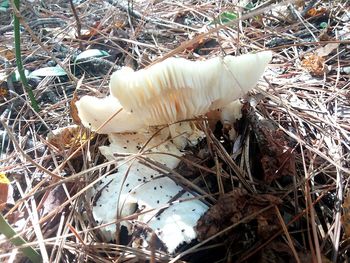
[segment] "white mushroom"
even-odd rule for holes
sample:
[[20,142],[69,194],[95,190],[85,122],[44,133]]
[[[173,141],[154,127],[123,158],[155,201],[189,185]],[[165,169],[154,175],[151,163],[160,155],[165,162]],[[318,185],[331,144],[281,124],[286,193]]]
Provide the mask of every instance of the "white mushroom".
[[255,86],[257,82],[263,73],[272,56],[271,52],[267,51],[254,54],[248,54],[236,57],[230,56],[213,58],[205,61],[198,61],[194,62],[181,58],[170,58],[152,66],[135,72],[130,67],[124,67],[112,74],[110,85],[111,94],[117,98],[126,111],[134,113],[145,121],[149,125],[157,125],[166,124],[204,114],[209,111],[220,108],[244,95]]
[[152,66],[135,72],[130,67],[124,67],[114,73],[111,78],[110,87],[111,96],[101,99],[88,96],[82,97],[76,104],[79,116],[83,124],[95,130],[115,113],[123,107],[122,111],[101,129],[97,132],[102,133],[136,131],[144,127],[167,124],[195,117],[206,113],[211,110],[220,108],[241,97],[254,87],[264,71],[272,55],[269,51],[253,54],[248,54],[236,57],[230,56],[218,57],[204,61],[191,61],[181,58],[170,58]]
[[[85,127],[89,127],[94,131],[101,127],[98,131],[98,133],[106,134],[114,132],[119,132],[138,131],[143,128],[146,127],[143,121],[139,117],[134,114],[129,113],[122,109],[122,107],[119,102],[116,98],[112,96],[108,96],[104,98],[99,98],[91,96],[84,96],[76,102],[79,117]],[[111,117],[118,112],[120,111],[116,116],[109,121],[108,121]],[[105,125],[103,127],[101,126],[105,123]]]
[[233,141],[237,136],[236,130],[235,129],[233,125],[236,121],[242,118],[242,112],[241,112],[243,105],[239,100],[236,100],[226,105],[222,108],[220,110],[220,116],[221,122],[227,130],[228,127],[229,131],[228,132],[230,140]]
[[[140,162],[136,155],[141,154],[173,170],[178,164],[182,151],[188,144],[194,145],[205,135],[193,125],[185,122],[174,124],[154,136],[151,126],[167,124],[191,118],[222,107],[242,96],[254,87],[271,58],[271,52],[262,52],[257,54],[250,54],[237,57],[228,56],[223,58],[215,58],[204,61],[193,62],[180,58],[171,58],[145,69],[135,72],[127,66],[112,74],[110,85],[111,95],[103,99],[86,96],[80,99],[76,104],[79,116],[84,125],[100,133],[109,133],[110,146],[100,146],[100,150],[107,159],[116,161],[119,166],[117,172],[104,178],[99,186],[95,188],[96,204],[93,209],[93,216],[101,223],[113,222],[116,217],[120,218],[133,214],[136,209],[149,212],[138,216],[136,220],[146,224],[152,228],[171,254],[182,242],[188,242],[197,237],[194,228],[199,218],[208,208],[204,203],[167,176],[165,172]],[[108,239],[113,239],[116,229],[113,224],[102,229]],[[232,121],[232,115],[224,110],[221,117]],[[189,199],[188,201],[169,203],[175,195],[179,199]],[[114,114],[120,110],[122,111],[99,129]],[[126,221],[121,223],[130,227],[130,222]],[[232,111],[230,104],[227,109]]]
[[181,122],[170,125],[169,126],[170,135],[174,144],[176,145],[178,149],[182,150],[188,145],[197,145],[198,141],[199,140],[204,138],[205,136],[204,132],[198,129],[194,123],[187,121],[185,122]]
[[153,129],[137,133],[110,134],[109,136],[110,146],[101,146],[100,149],[101,153],[109,160],[118,160],[118,156],[115,154],[131,154],[138,153],[141,149],[144,154],[151,157],[156,161],[166,165],[168,168],[173,169],[178,165],[180,159],[164,154],[152,154],[152,152],[168,152],[173,154],[176,156],[181,156],[182,154],[174,144],[170,142],[169,137],[169,132],[168,127],[152,138],[154,131]]
[[[195,196],[185,190],[162,172],[141,163],[137,160],[132,160],[126,163],[126,156],[120,156],[123,154],[133,154],[138,153],[142,148],[144,155],[160,163],[173,170],[181,160],[175,156],[182,157],[182,152],[169,140],[165,136],[167,132],[161,133],[151,139],[153,133],[149,132],[143,133],[113,134],[109,136],[111,144],[108,146],[101,146],[100,151],[110,160],[116,160],[120,166],[117,172],[103,179],[100,184],[94,191],[100,194],[93,209],[94,218],[101,223],[106,223],[114,221],[117,215],[121,218],[133,214],[137,208],[142,211],[150,211],[137,217],[137,221],[147,223],[155,232],[171,254],[182,242],[189,242],[196,237],[194,227],[199,218],[208,208],[205,204],[198,200],[191,200]],[[115,236],[116,229],[115,225],[110,225],[102,229],[107,239],[112,240]],[[160,210],[169,205],[169,201],[183,191],[179,198],[186,201],[172,204],[168,209]],[[131,223],[128,221],[122,221],[122,225],[126,226],[131,232]],[[195,137],[187,130],[189,136]],[[117,201],[118,196],[120,196],[119,203]],[[144,144],[149,141],[147,145]]]
[[236,100],[226,105],[220,109],[220,117],[222,124],[226,124],[231,125],[237,121],[235,120],[238,120],[242,118],[242,114],[241,112],[243,104],[238,100]]

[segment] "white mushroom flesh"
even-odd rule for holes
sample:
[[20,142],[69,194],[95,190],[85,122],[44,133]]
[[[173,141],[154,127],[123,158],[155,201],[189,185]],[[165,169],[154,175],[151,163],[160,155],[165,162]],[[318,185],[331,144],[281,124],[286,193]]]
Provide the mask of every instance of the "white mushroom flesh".
[[[103,134],[134,131],[138,131],[146,126],[142,120],[137,116],[123,110],[119,102],[116,98],[112,96],[108,96],[104,98],[98,98],[91,96],[84,96],[76,102],[76,104],[78,111],[78,115],[84,126],[88,127],[97,132]],[[110,118],[114,115],[115,115],[111,120]]]
[[[76,104],[79,116],[84,126],[89,127],[96,132],[109,134],[110,145],[100,147],[100,151],[107,159],[115,161],[119,171],[105,177],[95,189],[96,204],[93,208],[93,216],[101,223],[109,223],[132,214],[138,209],[138,212],[151,211],[138,215],[136,220],[148,224],[165,244],[169,252],[173,253],[180,244],[190,241],[196,237],[194,228],[199,218],[208,208],[204,203],[167,176],[165,172],[140,162],[137,156],[147,157],[172,169],[176,168],[183,153],[181,151],[189,144],[194,145],[205,135],[191,124],[179,123],[153,136],[151,126],[163,125],[195,117],[223,107],[245,94],[254,87],[264,71],[267,64],[271,59],[271,52],[262,52],[257,54],[249,54],[237,57],[227,56],[223,58],[215,58],[204,61],[193,62],[180,58],[171,58],[145,69],[134,72],[131,68],[125,67],[113,74],[110,83],[111,95],[103,99],[86,96],[80,99]],[[116,226],[112,224],[101,229],[109,240],[115,237]],[[221,111],[221,119],[229,122],[233,120],[230,105]],[[130,221],[125,220],[121,223],[130,227]],[[175,202],[179,199],[190,199],[182,202]],[[115,117],[111,118],[117,111],[121,111]]]
[[[108,176],[102,180],[95,190],[99,195],[93,210],[94,218],[100,223],[106,223],[115,221],[117,217],[120,218],[133,214],[138,207],[139,211],[150,211],[138,216],[136,220],[148,224],[155,232],[164,243],[170,253],[174,252],[177,247],[184,242],[189,242],[197,236],[193,228],[200,217],[208,208],[203,202],[194,198],[194,195],[185,190],[162,172],[139,162],[137,159],[132,159],[132,155],[140,152],[154,161],[159,162],[170,169],[174,169],[179,164],[180,159],[174,156],[182,157],[182,153],[172,141],[166,139],[170,131],[163,131],[152,138],[152,132],[121,134],[111,134],[109,137],[111,144],[108,146],[101,146],[100,151],[110,160],[115,160],[117,165],[119,165],[117,172]],[[103,228],[103,232],[108,240],[114,239],[116,228],[114,224]],[[172,204],[167,208],[171,200],[181,192],[182,194],[175,200],[182,199],[185,201]],[[130,230],[131,223],[124,220],[121,224],[125,226]],[[187,128],[186,131],[189,136],[195,137]],[[119,203],[117,201],[118,196],[120,196]],[[148,145],[143,145],[148,141]],[[128,157],[130,161],[126,161]]]
[[127,111],[134,113],[141,118],[149,125],[157,125],[166,124],[204,114],[209,111],[222,107],[244,95],[254,87],[264,71],[272,56],[271,52],[266,51],[255,54],[248,54],[236,57],[231,56],[227,56],[223,58],[218,57],[203,61],[191,61],[181,58],[170,58],[152,66],[135,72],[130,67],[124,67],[112,74],[110,85],[111,94],[116,97]]

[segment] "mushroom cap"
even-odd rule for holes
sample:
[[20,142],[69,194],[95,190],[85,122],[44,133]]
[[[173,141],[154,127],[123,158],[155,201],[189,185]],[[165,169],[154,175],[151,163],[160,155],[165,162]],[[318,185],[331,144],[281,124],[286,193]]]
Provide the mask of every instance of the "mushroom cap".
[[141,118],[149,125],[159,125],[166,124],[194,117],[224,106],[242,96],[253,88],[263,73],[272,56],[272,52],[267,51],[254,54],[248,54],[236,57],[230,56],[213,58],[205,61],[191,61],[181,58],[170,58],[165,60],[146,69],[142,69],[135,72],[130,67],[125,67],[113,73],[111,78],[110,87],[111,94],[117,98],[125,110],[129,112],[134,113]]
[[[208,208],[202,201],[194,199],[194,195],[168,177],[163,172],[137,160],[129,160],[117,154],[134,154],[139,152],[141,148],[149,154],[145,156],[163,164],[170,169],[174,169],[180,162],[179,156],[184,155],[168,137],[170,130],[156,133],[155,135],[152,131],[139,133],[109,134],[110,146],[100,146],[100,151],[107,159],[116,161],[118,168],[117,172],[102,179],[100,184],[95,188],[96,202],[92,210],[95,220],[103,224],[114,221],[118,213],[121,218],[133,214],[137,209],[148,212],[137,216],[137,221],[145,223],[152,228],[166,246],[169,252],[173,253],[178,246],[184,242],[189,242],[197,236],[194,227],[200,217]],[[101,229],[107,239],[114,239],[116,228],[114,223]],[[177,194],[182,201],[170,205],[169,203]],[[122,221],[121,224],[131,229],[129,221]],[[193,134],[187,129],[188,136],[196,136],[196,130],[193,130]],[[119,204],[116,200],[120,194]]]
[[[108,96],[104,98],[98,98],[91,96],[84,96],[76,102],[79,117],[85,127],[90,127],[94,132],[111,117],[122,108],[119,102],[116,98],[112,96]],[[114,133],[123,132],[131,132],[136,131],[145,127],[143,120],[134,114],[122,110],[99,130],[98,129],[98,133],[106,134],[116,132]]]
[[152,159],[165,165],[170,169],[174,169],[180,163],[180,159],[170,155],[164,154],[158,154],[161,152],[167,153],[171,153],[176,156],[182,156],[181,152],[176,145],[169,141],[168,137],[170,133],[167,128],[162,132],[157,133],[156,136],[152,137],[154,131],[152,129],[150,130],[137,133],[127,133],[119,134],[115,133],[108,136],[110,144],[109,146],[100,146],[99,148],[102,154],[109,160],[113,160],[117,161],[119,159],[115,155],[115,153],[121,153],[125,154],[130,153],[138,153],[142,149],[143,153],[147,153],[147,157],[152,158]]

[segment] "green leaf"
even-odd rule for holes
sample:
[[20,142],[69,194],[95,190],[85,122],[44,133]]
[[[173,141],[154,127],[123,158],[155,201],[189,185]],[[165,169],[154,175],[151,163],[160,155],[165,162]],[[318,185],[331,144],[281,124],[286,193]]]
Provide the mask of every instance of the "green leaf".
[[238,18],[238,15],[235,13],[226,11],[222,13],[221,13],[218,18],[214,20],[211,24],[218,24],[216,23],[223,24],[228,23]]
[[0,1],[0,6],[1,10],[5,10],[6,11],[9,7],[10,5],[8,0],[2,0],[4,1]]
[[[20,246],[25,245],[28,243],[20,236],[18,236],[14,229],[11,226],[6,220],[0,212],[0,233],[4,234],[9,240],[13,245]],[[25,247],[20,248],[24,255],[29,258],[32,262],[42,262],[42,259],[40,255],[33,247],[29,246]]]
[[[17,82],[21,80],[20,75],[17,69],[12,73],[11,77],[13,82]],[[28,77],[29,76],[29,72],[28,70],[24,70],[25,77],[26,76]]]
[[320,24],[320,28],[323,29],[327,28],[328,27],[328,23],[324,22],[321,22]]
[[97,49],[90,49],[85,51],[84,51],[77,56],[75,60],[75,62],[78,62],[85,59],[95,57],[93,58],[100,57],[105,57],[109,56],[109,53],[105,51]]
[[57,67],[46,67],[38,69],[30,73],[29,75],[30,79],[32,77],[39,77],[56,76],[63,76],[67,75],[67,74],[64,69],[59,66],[55,66]]
[[250,10],[254,8],[256,6],[251,2],[249,2],[245,7],[245,9]]
[[[23,62],[21,56],[22,51],[21,50],[21,37],[19,15],[14,13],[13,18],[14,40],[15,48],[16,64],[18,72],[19,72],[21,81],[28,96],[31,102],[33,109],[38,113],[40,109],[37,102],[33,92],[30,86],[29,86],[27,78],[24,71]],[[20,10],[20,0],[13,0],[14,7]]]

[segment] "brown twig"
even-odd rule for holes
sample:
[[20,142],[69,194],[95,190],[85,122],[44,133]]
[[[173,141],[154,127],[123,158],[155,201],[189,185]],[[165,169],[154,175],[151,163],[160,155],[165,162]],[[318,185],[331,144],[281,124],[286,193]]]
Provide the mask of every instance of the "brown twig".
[[[79,39],[82,39],[81,34],[81,24],[80,19],[77,13],[76,9],[74,5],[73,0],[69,0],[70,4],[74,17],[76,21],[77,34]],[[79,46],[82,51],[83,49],[83,47],[82,42],[79,41]]]

